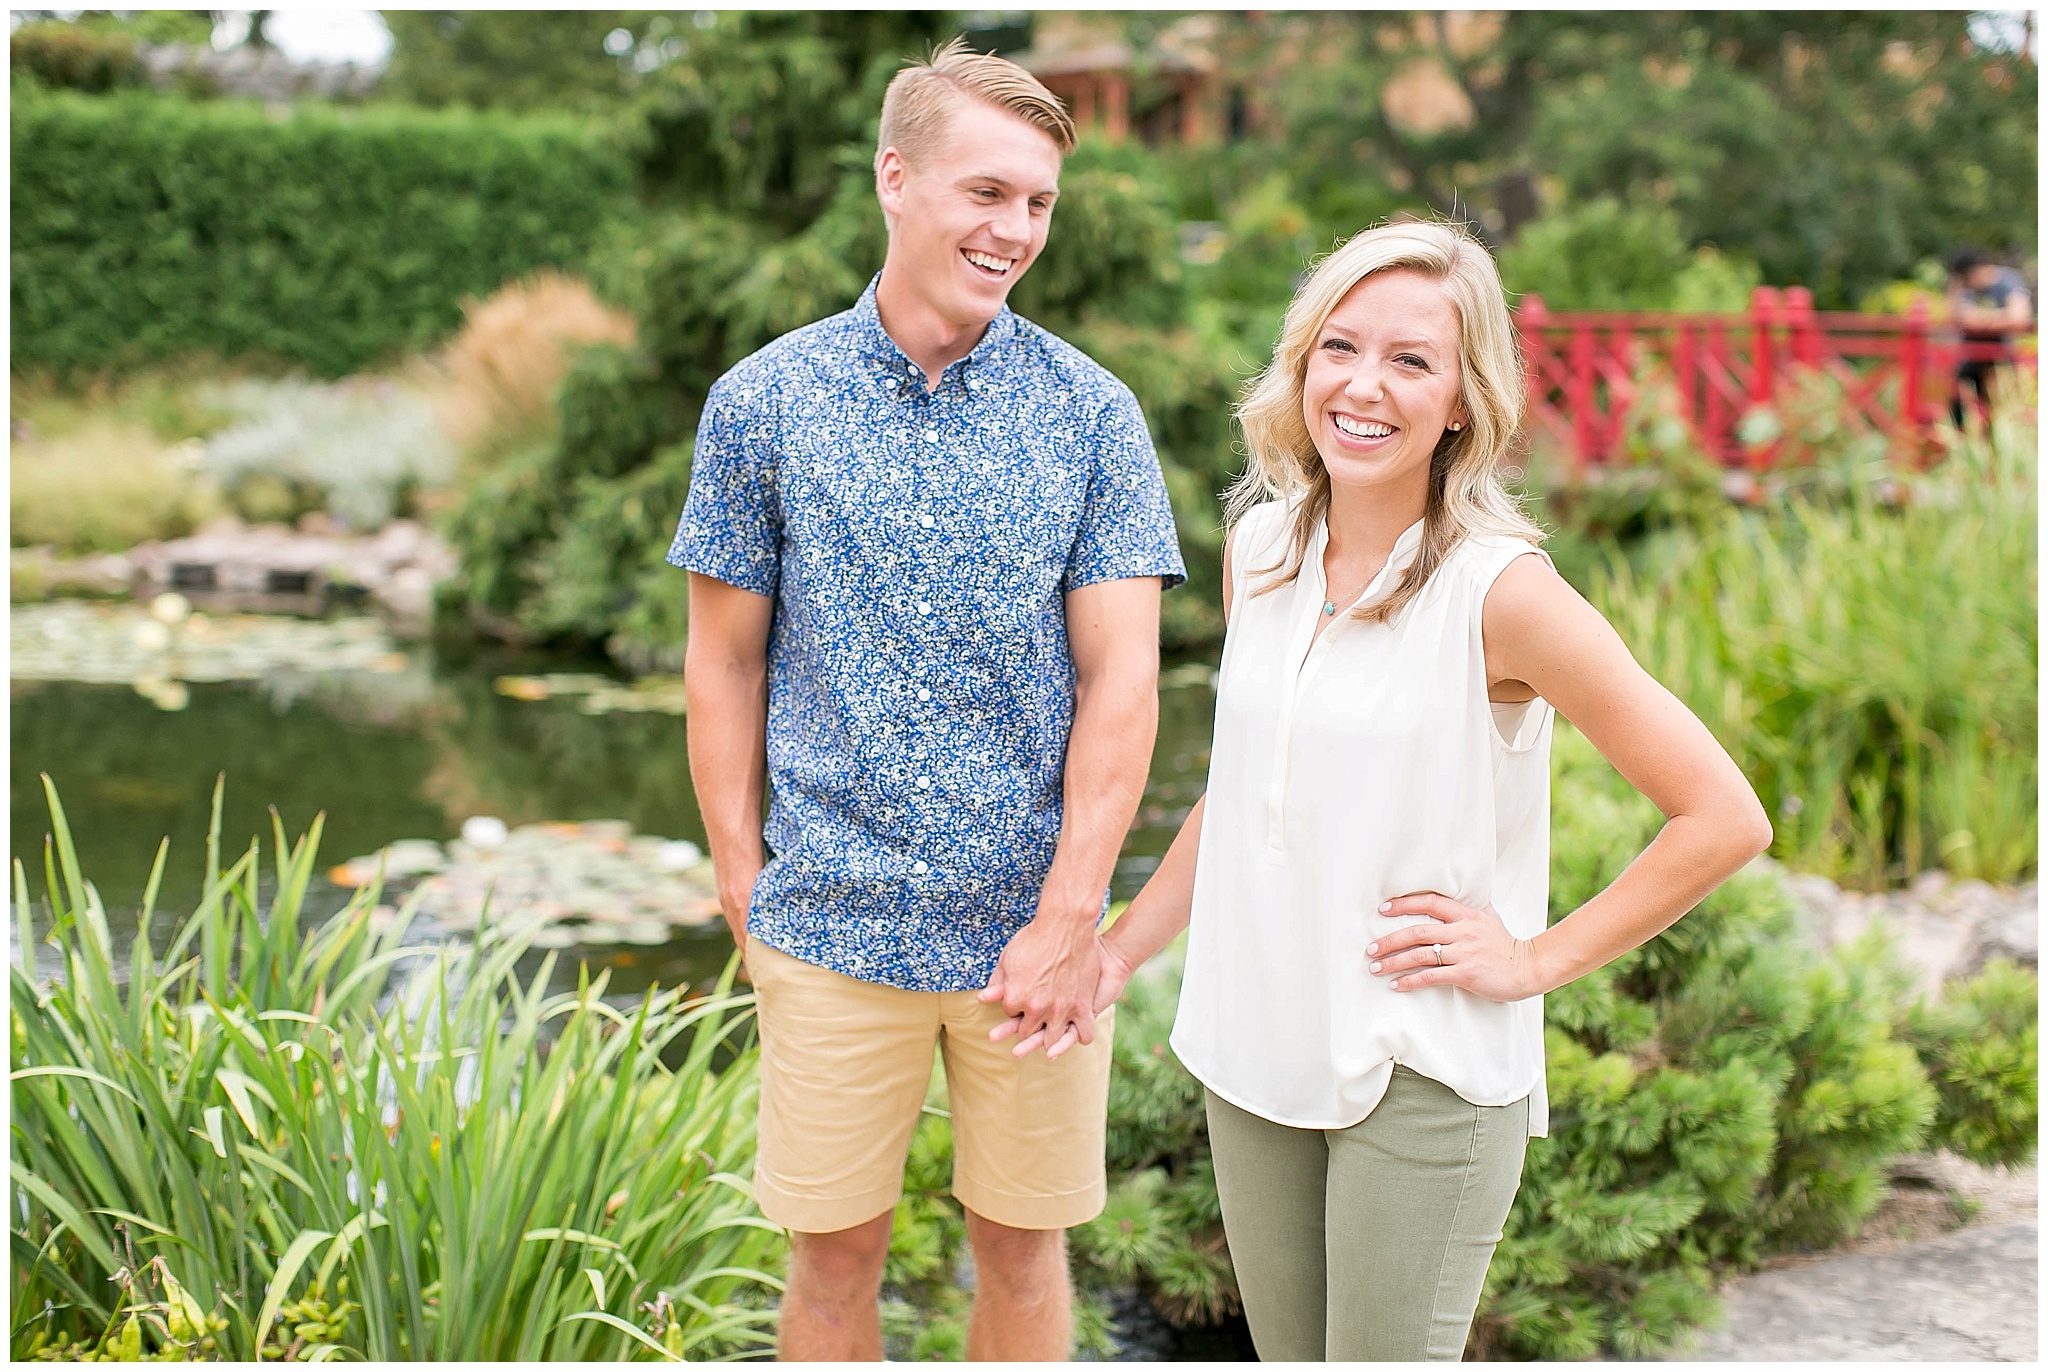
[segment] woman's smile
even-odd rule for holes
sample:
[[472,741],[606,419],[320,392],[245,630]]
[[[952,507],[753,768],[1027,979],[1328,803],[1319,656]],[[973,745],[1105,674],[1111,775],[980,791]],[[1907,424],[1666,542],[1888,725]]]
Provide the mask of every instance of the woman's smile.
[[1438,282],[1414,270],[1392,270],[1370,275],[1353,288],[1325,321],[1310,352],[1303,387],[1304,418],[1334,486],[1398,484],[1419,504],[1433,453],[1446,429],[1460,418],[1460,324],[1456,310]]

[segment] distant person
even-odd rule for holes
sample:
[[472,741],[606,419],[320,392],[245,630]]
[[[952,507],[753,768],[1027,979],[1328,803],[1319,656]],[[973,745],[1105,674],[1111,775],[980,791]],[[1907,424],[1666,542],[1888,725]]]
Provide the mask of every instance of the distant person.
[[[689,492],[669,561],[689,570],[689,754],[727,919],[757,988],[762,1058],[756,1198],[764,1215],[793,1232],[779,1354],[789,1360],[878,1360],[882,1354],[877,1300],[907,1153],[939,1051],[943,1056],[954,1144],[953,1193],[963,1205],[977,1273],[970,1360],[1066,1359],[1072,1342],[1065,1231],[1103,1209],[1111,1012],[1095,1006],[1107,885],[1146,779],[1156,728],[1160,591],[1185,578],[1161,469],[1133,393],[1083,353],[1006,309],[1006,296],[1044,249],[1074,124],[1058,100],[1018,65],[953,44],[897,74],[884,100],[874,178],[889,237],[884,266],[851,309],[788,334],[731,368],[710,391],[698,430]],[[1058,1050],[1025,1055],[996,1037],[1013,1026]]]
[[1956,386],[1951,405],[1952,420],[1959,429],[1965,424],[1965,389],[1975,390],[1974,406],[1982,422],[1989,424],[1995,368],[2016,364],[2015,337],[2032,326],[2032,298],[2023,275],[1973,247],[1959,249],[1949,260],[1948,298],[1952,316],[1960,326],[1963,350],[1956,374]]
[[[1238,407],[1250,463],[1231,495],[1224,566],[1226,623],[1208,788],[1148,884],[1103,939],[1102,1004],[1184,927],[1188,949],[1172,1048],[1207,1090],[1207,1120],[1224,1227],[1252,1336],[1261,1360],[1457,1360],[1520,1182],[1527,1138],[1547,1132],[1542,998],[1657,936],[1769,843],[1771,827],[1749,783],[1708,729],[1637,663],[1607,621],[1555,572],[1500,475],[1517,435],[1527,390],[1496,265],[1479,242],[1449,225],[1411,222],[1362,232],[1317,266],[1288,309],[1274,358]],[[1548,919],[1552,708],[1568,717],[1669,820],[1608,889],[1552,925]]]

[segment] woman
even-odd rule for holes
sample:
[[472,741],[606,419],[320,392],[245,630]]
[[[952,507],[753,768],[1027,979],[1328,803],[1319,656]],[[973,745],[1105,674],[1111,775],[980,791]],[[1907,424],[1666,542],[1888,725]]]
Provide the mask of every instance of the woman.
[[[1173,1048],[1203,1085],[1224,1222],[1252,1335],[1265,1360],[1458,1359],[1519,1179],[1527,1137],[1546,1133],[1541,997],[1656,936],[1770,842],[1768,819],[1743,775],[1698,719],[1639,667],[1606,621],[1556,574],[1499,475],[1520,422],[1525,383],[1495,263],[1475,240],[1444,224],[1403,223],[1363,232],[1319,265],[1292,302],[1274,358],[1239,408],[1251,462],[1230,495],[1225,567],[1227,624],[1209,785],[1152,880],[1103,939],[1102,1005],[1112,1002],[1133,970],[1191,924]],[[1551,709],[1563,712],[1669,819],[1655,840],[1608,890],[1546,929]]]

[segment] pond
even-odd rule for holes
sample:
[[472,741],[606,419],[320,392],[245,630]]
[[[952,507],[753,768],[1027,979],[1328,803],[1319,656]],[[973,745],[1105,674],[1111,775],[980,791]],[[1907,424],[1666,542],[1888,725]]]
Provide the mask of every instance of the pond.
[[[321,871],[405,839],[456,840],[468,818],[487,815],[516,828],[545,821],[624,820],[636,834],[703,844],[703,825],[690,784],[683,715],[647,708],[613,708],[592,697],[590,676],[617,677],[607,663],[451,641],[391,643],[369,617],[197,616],[186,623],[175,676],[140,660],[163,647],[136,606],[14,606],[10,839],[40,906],[44,836],[50,828],[39,772],[56,782],[83,866],[120,929],[140,902],[160,838],[172,841],[153,935],[198,902],[214,777],[226,774],[222,848],[233,855],[260,836],[269,862],[272,806],[292,839],[324,812]],[[1114,874],[1114,897],[1133,896],[1156,865],[1204,783],[1213,710],[1213,656],[1168,660],[1162,675],[1160,732],[1145,798]],[[654,943],[576,945],[559,957],[554,984],[573,987],[578,960],[611,971],[611,994],[634,997],[649,985],[702,984],[716,977],[732,948],[720,921]],[[350,892],[323,876],[309,904],[320,914],[339,908]],[[523,686],[548,677],[574,688],[540,697]]]

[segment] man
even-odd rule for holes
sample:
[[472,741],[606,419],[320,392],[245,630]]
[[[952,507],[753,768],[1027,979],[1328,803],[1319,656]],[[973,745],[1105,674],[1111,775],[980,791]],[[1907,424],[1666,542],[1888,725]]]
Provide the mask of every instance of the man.
[[1952,316],[1962,328],[1963,351],[1957,367],[1956,388],[1951,404],[1952,420],[1959,429],[1965,426],[1964,388],[1976,391],[1975,407],[1984,422],[1989,423],[1993,369],[2016,361],[2013,337],[2028,330],[2032,322],[2031,296],[2019,272],[2002,265],[1979,249],[1966,247],[1953,254],[1949,262],[1949,300]]
[[788,1360],[879,1359],[877,1295],[904,1164],[939,1045],[953,1119],[956,1195],[965,1209],[977,1276],[969,1359],[1064,1359],[1072,1340],[1064,1230],[1100,1212],[1111,1019],[1090,1016],[1109,875],[1144,785],[1156,726],[1158,597],[1184,576],[1158,461],[1130,390],[1075,349],[1005,309],[1006,295],[1043,249],[1074,125],[1055,97],[1019,67],[954,44],[898,74],[885,97],[874,173],[890,241],[882,271],[852,309],[789,334],[736,366],[713,387],[700,424],[689,496],[669,561],[690,570],[689,749],[724,909],[758,992],[762,1061],[757,1203],[793,1236],[779,1351]]

